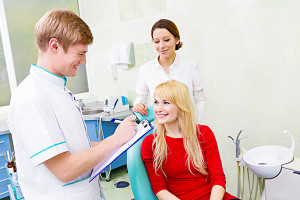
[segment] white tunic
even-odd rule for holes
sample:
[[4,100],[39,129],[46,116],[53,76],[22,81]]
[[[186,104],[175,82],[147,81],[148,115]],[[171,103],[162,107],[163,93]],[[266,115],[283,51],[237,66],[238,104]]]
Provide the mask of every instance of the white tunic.
[[88,182],[91,172],[86,173],[78,177],[67,184],[62,182],[50,172],[43,162],[59,154],[67,151],[71,154],[85,150],[91,147],[86,130],[86,127],[79,108],[76,105],[75,99],[73,95],[65,86],[66,79],[55,75],[40,67],[32,64],[30,73],[14,92],[12,96],[8,121],[9,128],[12,134],[17,163],[17,169],[20,186],[26,200],[52,200],[56,199],[73,200],[91,199],[95,200],[100,199],[100,189],[97,179],[88,184]]
[[175,60],[170,68],[169,73],[166,73],[163,68],[158,62],[158,58],[149,62],[145,64],[140,67],[139,75],[136,88],[136,92],[137,96],[134,104],[141,102],[147,105],[148,94],[149,96],[150,105],[153,105],[154,99],[154,92],[156,87],[160,84],[169,80],[175,80],[186,84],[189,90],[190,96],[196,108],[197,120],[198,122],[202,122],[204,117],[204,95],[203,91],[204,87],[202,79],[201,79],[199,67],[196,61],[194,60],[183,57],[176,54]]

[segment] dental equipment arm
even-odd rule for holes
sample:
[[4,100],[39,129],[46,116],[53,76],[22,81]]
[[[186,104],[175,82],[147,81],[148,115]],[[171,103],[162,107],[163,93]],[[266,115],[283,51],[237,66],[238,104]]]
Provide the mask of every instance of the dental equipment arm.
[[123,121],[118,127],[113,135],[105,139],[95,146],[89,149],[79,152],[70,155],[68,151],[57,155],[51,158],[43,163],[58,179],[65,183],[69,182],[79,176],[91,170],[100,162],[113,152],[117,147],[123,144],[132,138],[136,133],[136,123],[133,121],[137,118],[133,115],[123,120]]
[[219,185],[214,185],[216,186],[213,186],[211,193],[210,200],[222,200],[225,193],[225,189],[223,187]]
[[167,190],[163,190],[159,191],[156,195],[159,200],[179,200],[179,198],[178,198]]

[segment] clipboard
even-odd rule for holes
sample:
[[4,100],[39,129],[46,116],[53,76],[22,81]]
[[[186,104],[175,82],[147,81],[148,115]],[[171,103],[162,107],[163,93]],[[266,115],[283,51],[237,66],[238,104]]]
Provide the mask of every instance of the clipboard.
[[153,129],[153,127],[146,119],[137,125],[137,131],[134,137],[132,138],[127,142],[121,146],[117,148],[106,158],[95,167],[93,168],[91,176],[89,182],[90,182],[96,177],[108,166],[115,160],[119,157],[125,152],[132,146],[141,138],[146,134]]

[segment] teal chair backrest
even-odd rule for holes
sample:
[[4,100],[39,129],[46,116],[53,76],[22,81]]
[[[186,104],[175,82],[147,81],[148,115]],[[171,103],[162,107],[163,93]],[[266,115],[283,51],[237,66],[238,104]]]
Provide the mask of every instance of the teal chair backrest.
[[145,137],[150,134],[154,131],[151,131],[142,138],[134,145],[127,151],[127,167],[130,180],[131,186],[135,199],[136,200],[157,200],[157,198],[154,194],[151,187],[147,172],[144,164],[141,157],[141,148],[142,142]]

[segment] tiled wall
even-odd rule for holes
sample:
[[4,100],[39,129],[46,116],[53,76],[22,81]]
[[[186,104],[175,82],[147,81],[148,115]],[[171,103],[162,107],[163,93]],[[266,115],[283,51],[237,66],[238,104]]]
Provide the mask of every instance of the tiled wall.
[[[91,1],[80,1],[82,16],[91,27],[95,37],[95,42],[90,48],[88,66],[90,77],[93,81],[92,92],[100,98],[108,94],[121,94],[128,95],[132,103],[135,96],[135,87],[139,65],[157,56],[150,39],[150,31],[154,22],[161,18],[168,18],[176,23],[181,33],[183,47],[178,54],[198,60],[205,84],[206,100],[206,122],[213,130],[217,138],[227,180],[228,190],[234,193],[236,189],[236,164],[234,159],[235,153],[233,143],[226,137],[230,135],[235,137],[239,130],[243,128],[243,134],[248,137],[241,142],[245,148],[249,149],[259,145],[272,144],[291,146],[288,136],[283,134],[284,129],[291,131],[296,141],[295,156],[300,156],[300,14],[300,1],[296,0],[190,0],[186,1],[176,0],[157,0],[153,1],[131,0],[119,0],[103,1],[95,0]],[[125,71],[119,70],[119,78],[116,80],[108,79],[104,63],[112,63],[112,45],[123,40],[128,40],[135,43],[137,65]]]

